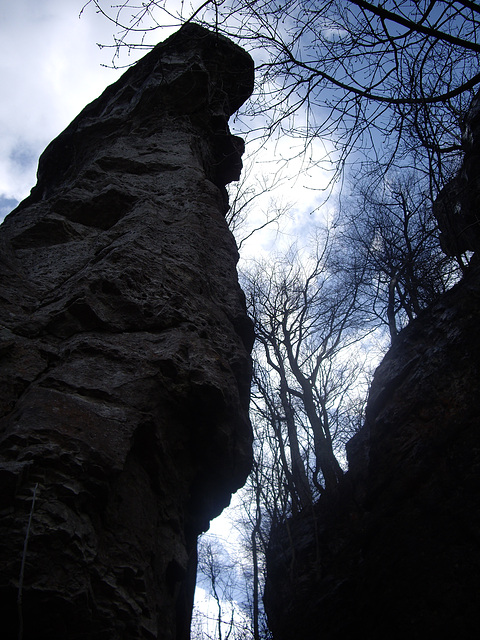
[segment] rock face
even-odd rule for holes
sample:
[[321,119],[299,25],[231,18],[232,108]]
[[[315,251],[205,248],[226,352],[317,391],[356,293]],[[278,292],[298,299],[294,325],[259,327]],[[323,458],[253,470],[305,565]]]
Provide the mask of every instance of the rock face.
[[[312,508],[273,530],[267,562],[268,577],[264,601],[275,640],[292,640],[296,638],[392,640],[436,638],[476,638],[480,622],[479,590],[480,574],[480,269],[475,256],[463,280],[401,333],[376,372],[369,395],[365,426],[348,445],[349,470],[336,493],[328,493]],[[466,217],[476,215],[474,184],[470,184],[471,196],[457,188],[464,178],[460,174],[449,192],[463,195],[448,212],[452,222],[447,231],[452,247],[474,250],[479,236],[478,224],[471,230],[468,248],[461,233]],[[480,146],[478,135],[472,141],[462,170],[471,165]]]
[[456,177],[449,182],[441,192],[434,206],[434,212],[438,222],[441,233],[440,238],[442,246],[447,255],[458,256],[467,251],[479,252],[480,248],[480,103],[480,92],[473,100],[462,127],[462,145],[465,151],[464,161]]
[[188,639],[196,566],[196,537],[229,502],[231,493],[243,484],[251,462],[251,434],[248,411],[252,330],[236,275],[237,250],[224,218],[227,207],[225,184],[239,178],[243,141],[230,135],[227,118],[249,97],[253,87],[253,63],[248,55],[228,40],[189,24],[153,50],[89,105],[45,151],[39,163],[37,186],[0,227],[0,598],[2,638],[16,638],[23,623],[23,639]]
[[310,512],[304,512],[274,532],[269,550],[267,587],[265,603],[275,640],[293,640],[301,629],[303,638],[388,640],[438,638],[473,638],[472,629],[478,629],[480,614],[478,587],[480,575],[480,395],[479,391],[480,363],[480,272],[475,272],[403,332],[378,369],[371,388],[366,425],[349,445],[349,469],[337,495],[326,495]]

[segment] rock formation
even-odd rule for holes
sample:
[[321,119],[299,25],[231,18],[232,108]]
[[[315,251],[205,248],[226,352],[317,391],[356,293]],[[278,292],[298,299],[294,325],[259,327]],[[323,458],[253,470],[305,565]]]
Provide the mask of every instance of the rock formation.
[[149,53],[85,109],[46,150],[40,159],[37,185],[0,228],[0,626],[2,638],[17,638],[22,624],[24,640],[74,640],[78,638],[117,640],[188,638],[196,565],[196,537],[224,507],[246,478],[251,462],[251,433],[248,415],[252,331],[236,276],[237,249],[224,217],[227,207],[225,184],[239,178],[243,141],[229,134],[228,119],[248,97],[253,89],[253,62],[247,54],[227,39],[193,25],[188,25]]
[[450,256],[459,256],[467,251],[478,252],[480,248],[480,103],[480,92],[473,100],[462,127],[462,144],[465,154],[463,163],[455,178],[450,181],[441,192],[434,205],[434,213],[437,219],[441,233],[440,238],[443,250]]
[[[423,640],[430,637],[466,640],[477,636],[480,623],[479,581],[480,577],[480,270],[475,256],[463,280],[403,330],[375,373],[368,401],[365,426],[348,445],[349,470],[336,492],[325,493],[317,505],[273,530],[268,559],[268,575],[265,604],[275,640],[312,639]],[[445,217],[444,240],[454,251],[478,248],[478,211],[474,205],[480,194],[478,179],[465,184],[465,171],[479,170],[474,161],[480,147],[480,127],[469,144],[462,171],[447,191],[455,196],[447,207],[445,199],[440,203]],[[472,225],[466,241],[464,222],[468,219]]]

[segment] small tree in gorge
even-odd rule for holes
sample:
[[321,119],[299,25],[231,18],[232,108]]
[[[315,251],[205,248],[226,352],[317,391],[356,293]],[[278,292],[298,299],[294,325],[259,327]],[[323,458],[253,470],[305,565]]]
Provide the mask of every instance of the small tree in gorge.
[[358,304],[358,283],[355,278],[346,279],[333,274],[329,264],[331,246],[328,235],[321,240],[317,238],[313,255],[303,260],[292,250],[287,258],[278,260],[274,263],[260,263],[245,278],[244,284],[254,322],[257,339],[255,390],[264,414],[278,442],[280,460],[293,509],[300,508],[312,502],[314,494],[336,485],[343,473],[335,453],[335,444],[346,424],[344,412],[351,399],[352,390],[357,380],[358,369],[352,365],[352,354],[358,339],[361,320]]

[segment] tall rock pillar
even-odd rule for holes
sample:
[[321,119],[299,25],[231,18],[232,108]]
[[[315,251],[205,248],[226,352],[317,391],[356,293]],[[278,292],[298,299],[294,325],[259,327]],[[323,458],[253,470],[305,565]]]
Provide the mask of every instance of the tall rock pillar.
[[251,433],[248,415],[252,330],[236,275],[237,249],[224,217],[227,207],[225,184],[239,178],[243,141],[229,134],[228,119],[252,93],[254,65],[248,54],[226,39],[194,25],[187,25],[148,54],[84,110],[46,150],[40,159],[37,185],[0,228],[0,624],[2,638],[16,638],[23,624],[23,640],[74,640],[78,638],[120,640],[187,638],[195,578],[196,537],[229,502],[231,493],[243,484],[251,462]]

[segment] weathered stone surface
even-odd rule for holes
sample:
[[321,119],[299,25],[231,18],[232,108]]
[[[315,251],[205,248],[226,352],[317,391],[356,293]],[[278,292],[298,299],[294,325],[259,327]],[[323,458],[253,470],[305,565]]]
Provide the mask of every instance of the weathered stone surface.
[[16,606],[22,557],[33,493],[37,489],[25,561],[22,613],[25,639],[91,639],[187,638],[195,574],[196,537],[230,500],[230,495],[244,482],[251,460],[251,436],[248,412],[252,331],[236,276],[237,249],[223,217],[227,207],[225,184],[239,177],[243,142],[229,134],[227,119],[252,92],[254,67],[248,55],[226,39],[190,24],[153,50],[92,102],[46,150],[40,160],[37,186],[0,227],[0,601],[2,638],[16,638],[18,626]]

